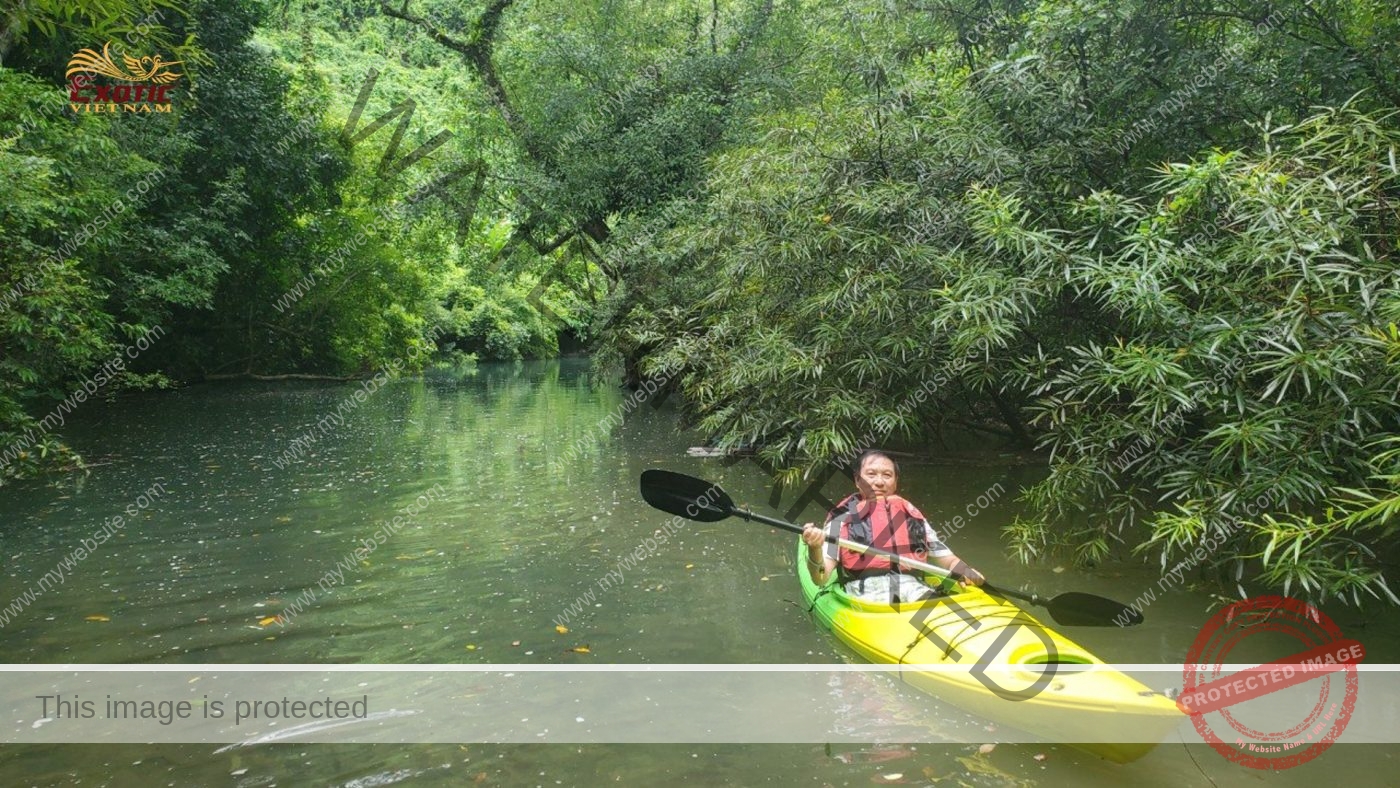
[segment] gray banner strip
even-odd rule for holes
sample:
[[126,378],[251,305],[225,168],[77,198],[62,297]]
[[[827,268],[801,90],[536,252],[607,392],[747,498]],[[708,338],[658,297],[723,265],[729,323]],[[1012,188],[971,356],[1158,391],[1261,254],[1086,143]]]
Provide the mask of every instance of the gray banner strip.
[[[0,709],[8,712],[0,726],[4,743],[208,743],[238,747],[286,741],[357,743],[960,743],[973,742],[1156,743],[1169,740],[1202,741],[1202,733],[1159,692],[1180,690],[1180,666],[1121,666],[1134,685],[1109,666],[1059,666],[1050,674],[998,667],[977,671],[886,666],[630,665],[574,667],[508,666],[299,666],[220,666],[8,667],[0,673]],[[1243,730],[1275,736],[1316,718],[1298,738],[1340,730],[1338,741],[1400,743],[1400,716],[1380,699],[1400,695],[1400,673],[1372,668],[1353,674],[1353,707],[1344,727],[1335,724],[1348,700],[1347,674],[1336,673],[1207,715],[1207,732],[1226,742]]]

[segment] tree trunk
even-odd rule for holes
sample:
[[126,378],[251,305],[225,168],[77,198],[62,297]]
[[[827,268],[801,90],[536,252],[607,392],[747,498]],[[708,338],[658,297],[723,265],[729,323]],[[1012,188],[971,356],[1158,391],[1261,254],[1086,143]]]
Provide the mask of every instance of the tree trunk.
[[366,379],[371,376],[337,376],[301,373],[289,373],[274,375],[264,375],[248,372],[243,373],[221,374],[205,374],[204,381],[239,380],[273,381],[300,380],[344,382]]
[[1015,408],[1008,403],[999,392],[993,391],[992,398],[1000,414],[1002,420],[1006,425],[1014,438],[1023,448],[1030,449],[1034,448],[1035,442]]

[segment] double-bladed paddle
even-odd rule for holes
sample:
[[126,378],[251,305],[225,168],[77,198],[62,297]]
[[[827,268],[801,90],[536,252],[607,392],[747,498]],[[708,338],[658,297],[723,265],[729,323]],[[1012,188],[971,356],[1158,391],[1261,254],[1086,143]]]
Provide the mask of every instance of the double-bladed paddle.
[[[641,494],[648,504],[662,511],[701,522],[715,522],[733,516],[762,523],[801,534],[802,526],[739,508],[719,485],[683,474],[664,470],[647,470],[642,473],[640,482]],[[987,592],[1045,607],[1056,624],[1068,626],[1133,626],[1141,623],[1143,618],[1140,612],[1108,598],[1081,592],[1067,592],[1048,599],[1033,593],[1028,594],[992,586],[984,582],[981,587]],[[896,561],[903,566],[958,580],[964,579],[958,573],[909,557],[828,535],[825,539],[847,549]]]

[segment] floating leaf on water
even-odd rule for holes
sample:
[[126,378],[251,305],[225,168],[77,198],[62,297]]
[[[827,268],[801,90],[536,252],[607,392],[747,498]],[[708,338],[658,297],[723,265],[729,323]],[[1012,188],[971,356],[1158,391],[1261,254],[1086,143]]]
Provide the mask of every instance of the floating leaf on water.
[[258,622],[259,626],[265,627],[275,622],[277,622],[279,617],[275,616],[271,616],[260,619]]
[[467,644],[465,647],[466,650],[471,651],[477,650],[477,646],[474,644]]
[[576,646],[571,648],[567,650],[568,652],[586,654],[591,653],[591,649],[587,644],[582,646]]
[[913,754],[911,750],[903,747],[881,747],[877,748],[856,750],[850,752],[837,755],[836,759],[846,763],[879,763],[908,757]]
[[96,615],[90,615],[85,617],[84,621],[95,622],[109,622],[110,618],[105,615]]
[[[1035,781],[1021,778],[999,768],[988,758],[973,756],[959,756],[955,759],[972,775],[987,777],[1008,788],[1034,788],[1036,785]],[[995,745],[982,745],[986,747]]]
[[903,777],[903,773],[888,773],[886,774],[877,775],[872,778],[872,782],[883,784],[891,784],[904,782]]
[[770,577],[765,575],[760,578],[761,581],[767,581],[771,578],[768,578]]
[[1052,572],[1057,574],[1065,572],[1065,567],[1061,566],[1052,568]]
[[980,746],[978,750],[978,754],[985,755],[991,753],[996,748],[996,744],[992,743],[987,743]]
[[695,565],[693,564],[686,564],[684,568],[688,570],[693,569]]
[[511,646],[513,647],[517,647],[521,645],[521,641],[519,640],[514,640],[516,641],[512,641]]
[[1034,760],[1038,762],[1043,762],[1048,759],[1047,755],[1043,753],[1038,753],[1033,756]]
[[562,625],[556,625],[555,629],[557,633],[561,634],[565,634],[569,632],[569,630],[566,626]]

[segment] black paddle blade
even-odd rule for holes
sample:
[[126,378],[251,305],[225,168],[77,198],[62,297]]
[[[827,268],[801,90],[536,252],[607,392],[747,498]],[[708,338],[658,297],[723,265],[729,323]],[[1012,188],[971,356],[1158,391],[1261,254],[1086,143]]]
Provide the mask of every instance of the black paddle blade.
[[671,471],[652,469],[641,473],[640,486],[641,495],[648,504],[660,510],[689,519],[704,522],[712,522],[725,519],[730,516],[734,506],[732,499],[715,483]]
[[1044,604],[1057,624],[1068,626],[1111,626],[1126,627],[1141,624],[1144,619],[1139,611],[1108,598],[1081,592],[1067,592],[1056,596]]

